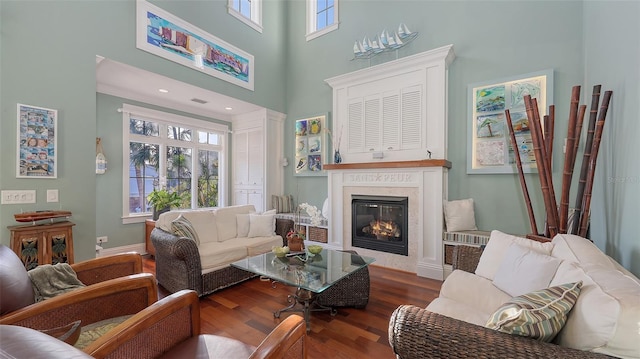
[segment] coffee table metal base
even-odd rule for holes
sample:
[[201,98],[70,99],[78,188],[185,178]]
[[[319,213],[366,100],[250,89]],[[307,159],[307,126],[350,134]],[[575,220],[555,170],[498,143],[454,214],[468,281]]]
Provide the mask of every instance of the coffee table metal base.
[[[333,308],[324,306],[316,302],[316,294],[308,290],[300,288],[297,288],[295,294],[288,295],[287,302],[291,303],[289,306],[274,312],[274,317],[279,319],[281,312],[302,312],[306,323],[307,332],[310,332],[310,313],[313,311],[329,311],[331,316],[335,316],[337,314],[337,310]],[[299,303],[300,308],[297,307]]]

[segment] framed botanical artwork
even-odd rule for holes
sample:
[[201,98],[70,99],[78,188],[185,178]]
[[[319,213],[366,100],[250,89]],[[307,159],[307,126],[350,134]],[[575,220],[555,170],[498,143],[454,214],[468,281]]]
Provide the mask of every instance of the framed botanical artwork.
[[18,146],[17,173],[17,178],[57,178],[57,110],[21,104],[17,104],[18,134],[17,142]]
[[253,91],[254,87],[254,56],[208,33],[170,13],[146,1],[137,0],[136,29],[136,47],[140,49],[215,77]]
[[328,156],[326,136],[327,115],[318,116],[296,120],[294,132],[295,144],[295,174],[303,176],[324,175],[323,165],[328,162]]
[[517,173],[514,154],[506,119],[505,110],[509,110],[516,140],[524,172],[531,173],[537,170],[529,124],[524,103],[524,96],[529,95],[537,100],[541,117],[546,114],[547,108],[553,98],[553,69],[496,80],[468,85],[468,99],[469,107],[467,173],[476,174]]

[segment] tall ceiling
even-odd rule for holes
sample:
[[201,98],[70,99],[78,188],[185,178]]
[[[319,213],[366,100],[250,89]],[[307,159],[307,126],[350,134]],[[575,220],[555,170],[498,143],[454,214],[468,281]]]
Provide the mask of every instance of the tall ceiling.
[[[262,107],[218,93],[197,87],[174,79],[99,56],[96,56],[96,91],[102,93],[174,109],[186,112],[227,121],[231,121],[232,117],[241,114],[260,110]],[[165,93],[160,92],[159,89],[169,90]]]

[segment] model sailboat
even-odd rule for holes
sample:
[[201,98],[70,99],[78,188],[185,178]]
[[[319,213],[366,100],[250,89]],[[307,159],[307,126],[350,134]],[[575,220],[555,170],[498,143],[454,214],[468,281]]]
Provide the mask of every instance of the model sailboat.
[[361,42],[356,40],[353,47],[354,58],[370,58],[380,53],[394,51],[404,46],[415,38],[419,34],[416,32],[411,32],[405,24],[401,23],[398,27],[397,31],[391,34],[385,29],[380,34],[373,37],[373,42],[366,35]]

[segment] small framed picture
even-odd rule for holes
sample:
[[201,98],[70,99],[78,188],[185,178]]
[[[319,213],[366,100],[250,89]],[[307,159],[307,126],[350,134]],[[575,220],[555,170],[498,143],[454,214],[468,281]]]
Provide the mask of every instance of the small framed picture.
[[57,151],[56,147],[57,143],[57,110],[21,104],[17,104],[18,131],[17,140],[18,147],[17,164],[17,178],[57,178]]
[[326,114],[319,116],[296,120],[294,133],[295,139],[295,175],[304,176],[325,175],[323,168],[323,163],[328,163],[326,134],[327,118]]

